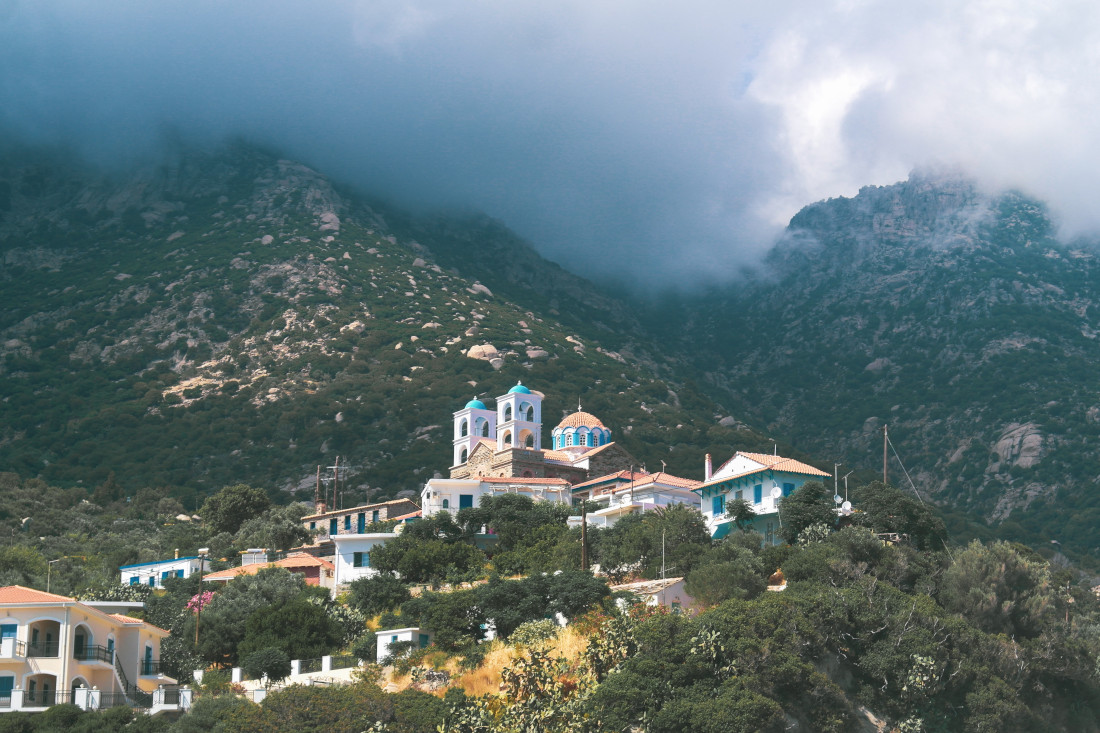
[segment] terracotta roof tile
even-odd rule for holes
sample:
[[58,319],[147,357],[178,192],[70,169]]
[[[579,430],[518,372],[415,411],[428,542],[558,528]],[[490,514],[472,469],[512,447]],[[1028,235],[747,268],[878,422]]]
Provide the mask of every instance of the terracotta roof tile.
[[740,455],[762,465],[760,468],[755,468],[722,478],[700,483],[697,487],[708,486],[770,470],[826,477],[831,475],[817,468],[793,459],[775,455],[739,452],[723,464],[722,469]]
[[559,478],[519,477],[480,477],[480,481],[487,483],[531,484],[534,485],[569,485],[567,480]]
[[287,569],[309,567],[323,567],[329,569],[334,569],[334,565],[325,559],[316,557],[307,553],[293,553],[285,558],[274,562],[258,563],[234,567],[204,575],[204,580],[220,581],[225,580],[230,580],[243,575],[255,575],[261,570],[273,567],[281,567]]
[[75,602],[73,598],[45,592],[17,585],[0,587],[0,604],[52,603]]
[[557,428],[598,427],[605,428],[604,424],[595,416],[589,413],[582,411],[578,411],[567,416],[558,424]]
[[623,470],[616,473],[609,474],[592,479],[585,482],[573,485],[574,490],[604,483],[619,481],[630,481],[632,474],[635,480],[650,475],[640,471],[631,472],[627,470]]

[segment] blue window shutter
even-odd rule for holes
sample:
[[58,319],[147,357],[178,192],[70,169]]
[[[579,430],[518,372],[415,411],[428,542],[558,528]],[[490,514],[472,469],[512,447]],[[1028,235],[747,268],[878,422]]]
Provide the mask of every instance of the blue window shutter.
[[139,578],[136,576],[131,576],[129,583],[131,585],[137,585],[139,582]]
[[377,522],[379,521],[379,517],[380,515],[379,510],[374,510],[372,513],[372,522]]
[[459,497],[459,508],[473,508],[473,494],[461,494]]
[[353,552],[353,567],[359,568],[363,566],[363,552]]
[[0,639],[16,638],[18,625],[16,624],[4,624],[0,626]]
[[338,523],[336,518],[331,518],[329,524],[329,535],[336,535],[338,532]]
[[762,499],[762,485],[754,485],[753,494],[755,503],[761,503]]
[[793,492],[795,487],[793,483],[783,483],[783,496],[789,496]]
[[725,513],[724,504],[724,495],[720,495],[712,497],[712,514],[717,517]]
[[365,531],[366,524],[365,517],[365,513],[358,513],[358,533],[363,534]]

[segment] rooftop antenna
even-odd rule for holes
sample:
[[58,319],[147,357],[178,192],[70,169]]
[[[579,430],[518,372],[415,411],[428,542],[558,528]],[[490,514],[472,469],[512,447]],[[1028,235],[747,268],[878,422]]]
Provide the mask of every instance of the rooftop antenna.
[[855,470],[848,472],[843,478],[845,481],[845,493],[844,497],[846,502],[848,499],[848,478]]
[[663,460],[660,461],[660,462],[662,466],[662,472],[665,472],[666,468],[666,462]]
[[844,465],[841,463],[834,462],[834,494],[839,494],[838,479],[838,470],[839,466]]
[[777,444],[773,439],[773,456],[777,456]]

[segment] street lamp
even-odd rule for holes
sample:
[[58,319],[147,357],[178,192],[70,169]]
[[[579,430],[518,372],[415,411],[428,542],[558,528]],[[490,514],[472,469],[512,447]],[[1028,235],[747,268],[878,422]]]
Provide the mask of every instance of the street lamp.
[[199,634],[199,626],[201,618],[201,612],[203,604],[203,588],[202,584],[204,564],[205,557],[211,552],[208,547],[198,548],[198,553],[200,562],[196,617],[195,636],[194,644],[196,649],[198,648]]
[[57,559],[48,561],[48,565],[47,588],[46,590],[48,594],[50,591],[51,581],[52,565],[66,558],[59,558]]

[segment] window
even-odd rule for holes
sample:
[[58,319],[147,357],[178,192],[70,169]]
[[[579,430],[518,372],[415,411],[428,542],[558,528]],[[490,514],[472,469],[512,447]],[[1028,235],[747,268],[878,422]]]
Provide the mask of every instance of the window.
[[447,499],[443,499],[442,502],[442,508],[445,509],[449,509],[449,500]]
[[461,450],[459,463],[462,464],[466,463],[468,459],[468,451],[465,447]]
[[418,638],[419,648],[423,649],[429,645],[430,641],[430,636],[427,634],[418,634]]
[[353,567],[358,568],[364,567],[364,552],[353,552]]
[[512,435],[510,431],[505,432],[503,441],[504,445],[512,445]]
[[0,697],[10,697],[11,693],[14,688],[14,676],[6,676],[0,677]]
[[534,422],[535,418],[534,417],[534,411],[533,406],[528,406],[526,413],[526,417],[525,419],[529,422]]
[[184,576],[184,571],[181,569],[179,569],[175,571],[175,577],[179,578],[183,578]]
[[735,499],[740,500],[744,499],[743,498],[743,491],[741,490],[737,490],[734,495]]
[[762,502],[762,484],[754,485],[753,491],[754,503],[758,504]]
[[329,535],[336,535],[338,532],[338,522],[336,518],[331,518],[329,524]]
[[682,604],[678,601],[673,601],[671,604],[671,612],[674,614],[682,614]]
[[794,491],[795,487],[793,483],[783,483],[783,496],[788,496]]
[[346,515],[344,518],[344,528],[345,532],[350,532],[351,526],[351,515]]
[[380,513],[379,510],[373,510],[372,515],[372,522],[378,523],[380,517]]
[[155,587],[156,583],[156,579],[155,576],[150,576],[148,579],[148,585],[151,587]]
[[572,446],[573,444],[573,436],[574,435],[570,434],[566,437],[566,445],[568,446]]
[[712,497],[712,515],[716,517],[725,514],[724,499],[725,499],[724,495],[720,495]]
[[461,494],[459,497],[459,507],[460,509],[473,507],[473,498],[474,498],[472,494]]
[[366,524],[366,517],[365,513],[358,513],[357,526],[357,531],[361,534],[365,532]]
[[131,576],[129,580],[129,584],[132,585],[137,585],[139,584],[139,580],[138,576]]
[[504,418],[503,418],[505,422],[512,420],[512,407],[509,405],[504,408]]
[[309,525],[309,528],[311,531],[316,530],[316,521],[311,521]]
[[468,434],[468,424],[466,420],[462,420],[460,427],[460,437],[466,437]]

